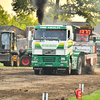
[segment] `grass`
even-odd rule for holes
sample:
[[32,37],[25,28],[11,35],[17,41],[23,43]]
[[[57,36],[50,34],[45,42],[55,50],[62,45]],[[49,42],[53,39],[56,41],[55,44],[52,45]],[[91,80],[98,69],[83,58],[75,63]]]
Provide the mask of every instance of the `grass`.
[[[79,100],[83,100],[100,100],[100,90],[98,90],[89,95],[82,96],[82,99]],[[78,100],[78,99],[75,98],[77,97],[74,97],[67,100]]]
[[6,67],[2,64],[4,63],[0,63],[0,67]]
[[18,66],[20,67],[14,66],[15,67],[8,66],[4,66],[3,63],[0,63],[0,68],[24,68],[33,69],[33,67],[28,67]]

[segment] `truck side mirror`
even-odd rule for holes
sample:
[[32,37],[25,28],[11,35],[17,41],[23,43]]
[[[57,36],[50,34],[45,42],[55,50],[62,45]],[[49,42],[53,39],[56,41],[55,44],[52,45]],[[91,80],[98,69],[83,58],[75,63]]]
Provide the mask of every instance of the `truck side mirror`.
[[93,37],[93,42],[96,42],[96,37]]

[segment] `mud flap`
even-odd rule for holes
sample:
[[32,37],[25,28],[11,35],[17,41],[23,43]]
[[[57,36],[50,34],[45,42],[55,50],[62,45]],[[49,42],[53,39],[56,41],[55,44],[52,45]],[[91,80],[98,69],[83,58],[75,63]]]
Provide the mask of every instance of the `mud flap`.
[[82,52],[78,51],[74,51],[73,55],[72,56],[72,68],[71,73],[75,75],[79,75],[82,74],[82,60],[80,54]]

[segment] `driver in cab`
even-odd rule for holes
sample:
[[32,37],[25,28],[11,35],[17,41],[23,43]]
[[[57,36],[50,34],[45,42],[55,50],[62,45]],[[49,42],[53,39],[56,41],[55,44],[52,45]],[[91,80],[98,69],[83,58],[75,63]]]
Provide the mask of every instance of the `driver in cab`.
[[85,37],[84,36],[83,34],[79,40],[79,42],[86,42],[87,41]]

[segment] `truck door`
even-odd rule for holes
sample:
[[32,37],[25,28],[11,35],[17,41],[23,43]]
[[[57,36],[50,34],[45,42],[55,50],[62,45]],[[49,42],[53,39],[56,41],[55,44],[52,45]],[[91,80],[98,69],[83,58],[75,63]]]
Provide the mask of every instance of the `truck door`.
[[68,53],[72,54],[73,50],[72,52],[73,48],[73,41],[71,36],[72,34],[71,35],[71,30],[69,28],[67,31],[67,53],[70,54]]

